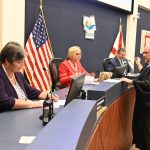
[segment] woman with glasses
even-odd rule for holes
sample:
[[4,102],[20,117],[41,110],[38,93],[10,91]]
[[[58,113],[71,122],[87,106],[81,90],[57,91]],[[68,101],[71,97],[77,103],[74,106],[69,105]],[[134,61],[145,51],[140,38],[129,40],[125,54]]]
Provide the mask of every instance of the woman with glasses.
[[73,46],[68,49],[68,54],[66,60],[65,60],[60,64],[59,68],[60,82],[62,85],[69,86],[72,79],[74,77],[79,74],[86,72],[86,75],[93,75],[94,77],[95,73],[93,73],[89,74],[83,67],[80,62],[82,54],[81,51],[80,47],[76,46]]

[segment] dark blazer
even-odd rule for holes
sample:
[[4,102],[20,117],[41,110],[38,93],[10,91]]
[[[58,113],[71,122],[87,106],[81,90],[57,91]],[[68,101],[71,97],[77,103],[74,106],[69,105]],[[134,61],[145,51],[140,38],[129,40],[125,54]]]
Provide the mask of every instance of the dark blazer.
[[138,78],[132,81],[135,87],[136,91],[136,100],[134,109],[133,122],[133,143],[135,143],[137,148],[139,148],[142,150],[150,150],[150,67],[145,66],[141,71],[141,72]]
[[[2,65],[0,63],[0,111],[10,110],[13,106],[15,103],[15,98],[18,98],[17,94],[13,86],[9,80],[3,69]],[[41,92],[41,91],[34,88],[29,85],[24,78],[25,77],[21,74],[23,73],[18,72],[14,74],[16,75],[15,76],[18,83],[24,92],[27,98],[30,99],[37,99],[39,95]]]
[[[114,72],[115,67],[117,67],[121,66],[119,59],[118,60],[117,56],[116,56],[109,61],[108,62],[106,66],[106,71],[110,72]],[[127,59],[123,59],[124,66],[125,64],[127,67],[127,73],[133,73],[133,71],[129,64]]]

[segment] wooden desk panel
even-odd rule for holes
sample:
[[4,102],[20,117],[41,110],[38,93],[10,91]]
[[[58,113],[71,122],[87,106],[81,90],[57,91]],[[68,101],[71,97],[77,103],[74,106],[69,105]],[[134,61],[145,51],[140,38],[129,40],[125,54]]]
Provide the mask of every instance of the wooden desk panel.
[[135,100],[135,92],[134,88],[130,88],[128,91],[116,99],[108,108],[104,113],[99,119],[97,123],[87,147],[88,150],[126,150],[131,146],[132,138],[132,119],[134,106]]

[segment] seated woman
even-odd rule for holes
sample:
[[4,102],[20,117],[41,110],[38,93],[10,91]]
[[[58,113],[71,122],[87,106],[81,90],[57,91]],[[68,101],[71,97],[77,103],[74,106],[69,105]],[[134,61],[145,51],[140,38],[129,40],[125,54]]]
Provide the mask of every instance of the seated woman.
[[36,99],[43,99],[52,97],[53,100],[57,101],[59,97],[56,95],[50,95],[46,93],[32,87],[28,84],[24,78],[23,74],[19,71],[22,69],[24,62],[25,54],[24,50],[18,43],[14,42],[8,42],[1,51],[0,56],[0,104],[0,111],[4,111],[14,109],[36,108],[43,106],[43,102],[39,101],[33,101]]
[[80,62],[81,56],[82,56],[80,47],[77,46],[73,46],[69,48],[68,51],[67,59],[62,62],[59,67],[60,82],[62,85],[69,86],[72,79],[74,77],[79,74],[86,72],[86,75],[90,75],[94,76],[96,74],[94,73],[89,74],[82,66]]

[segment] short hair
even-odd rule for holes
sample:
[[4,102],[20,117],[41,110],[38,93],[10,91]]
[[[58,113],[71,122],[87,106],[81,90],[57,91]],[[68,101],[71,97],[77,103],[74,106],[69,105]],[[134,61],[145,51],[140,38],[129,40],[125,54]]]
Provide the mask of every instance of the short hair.
[[126,54],[126,50],[123,48],[119,48],[117,52],[119,54],[121,52],[125,52]]
[[1,63],[3,63],[7,60],[9,63],[13,63],[13,61],[18,61],[24,59],[26,55],[24,50],[22,46],[18,43],[13,41],[9,42],[3,47],[3,48],[0,53],[0,59]]
[[78,46],[73,46],[69,48],[68,51],[67,59],[73,58],[72,57],[76,54],[74,53],[81,52],[81,48]]

